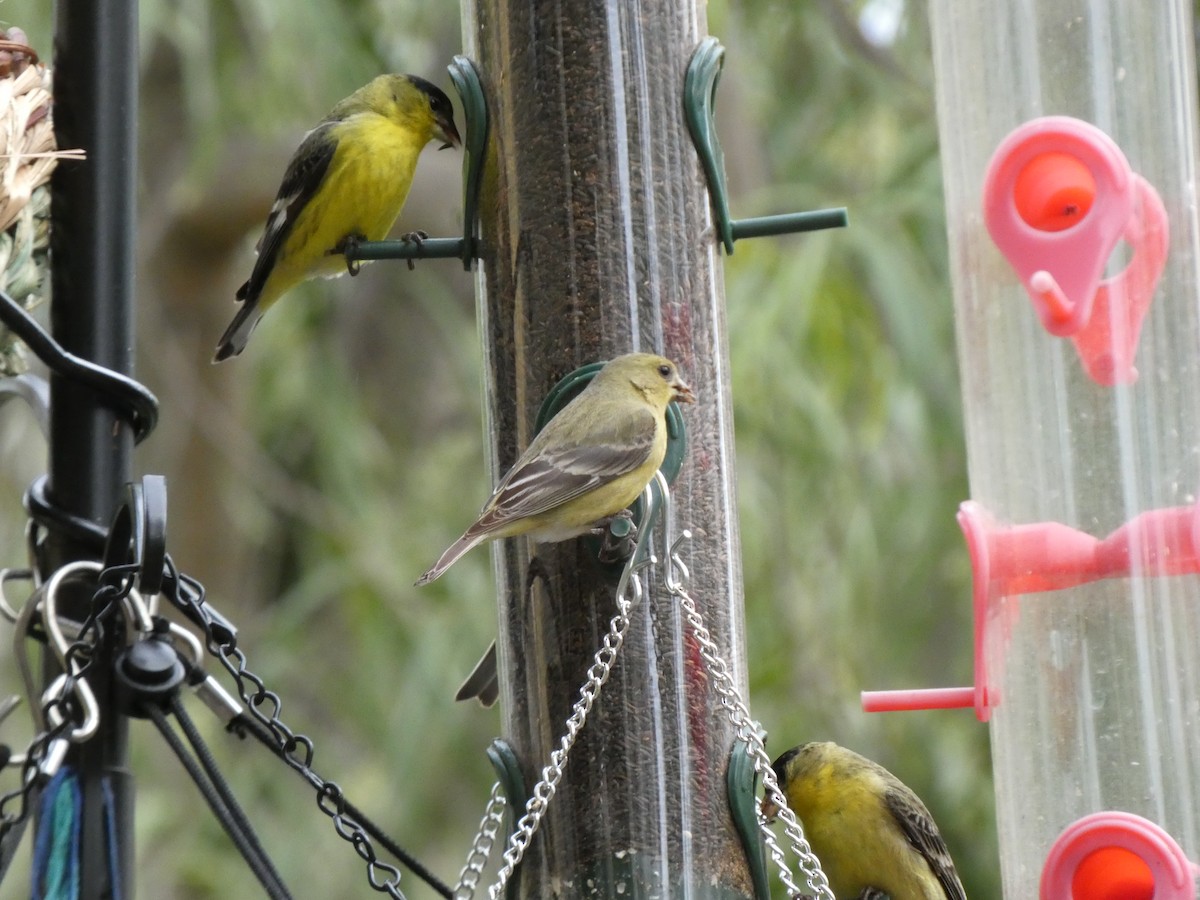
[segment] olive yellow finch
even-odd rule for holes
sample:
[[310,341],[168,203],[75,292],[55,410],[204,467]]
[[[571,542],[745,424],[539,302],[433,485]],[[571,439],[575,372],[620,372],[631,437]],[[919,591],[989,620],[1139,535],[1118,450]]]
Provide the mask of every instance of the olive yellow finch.
[[391,74],[380,76],[338,103],[304,139],[290,161],[258,246],[259,255],[250,277],[236,294],[242,305],[218,343],[214,363],[240,354],[259,319],[278,298],[302,281],[317,276],[332,277],[350,269],[341,253],[356,241],[380,240],[386,237],[400,213],[412,183],[419,153],[430,140],[439,139],[444,147],[460,145],[449,98],[439,88],[418,76]]
[[[964,891],[947,848],[928,809],[913,791],[880,765],[833,742],[812,742],[792,749],[779,756],[772,766],[790,807],[800,820],[837,900],[877,900],[885,895],[894,900],[966,900]],[[771,819],[777,811],[767,802],[763,812]]]
[[658,355],[635,353],[612,359],[598,372],[584,390],[553,417],[500,482],[477,519],[418,581],[419,586],[433,581],[470,549],[486,541],[525,534],[539,542],[558,542],[577,536],[623,511],[637,499],[663,461],[667,445],[666,409],[672,400],[690,402],[695,398],[672,361]]

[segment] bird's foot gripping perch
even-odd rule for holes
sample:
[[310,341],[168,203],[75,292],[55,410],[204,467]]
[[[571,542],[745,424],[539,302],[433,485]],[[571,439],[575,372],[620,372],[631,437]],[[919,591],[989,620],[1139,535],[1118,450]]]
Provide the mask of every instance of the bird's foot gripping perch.
[[327,251],[327,255],[344,255],[346,260],[347,272],[351,277],[357,276],[361,270],[362,261],[357,258],[358,245],[366,240],[366,236],[358,233],[347,234],[337,245]]
[[597,559],[604,564],[625,563],[632,555],[637,541],[638,529],[633,520],[633,513],[631,509],[625,509],[592,529],[591,533],[601,539]]
[[[400,240],[409,243],[415,244],[417,249],[417,254],[420,255],[423,247],[423,243],[429,238],[429,234],[422,230],[414,230],[400,235]],[[415,270],[415,261],[412,257],[406,260],[409,271]]]

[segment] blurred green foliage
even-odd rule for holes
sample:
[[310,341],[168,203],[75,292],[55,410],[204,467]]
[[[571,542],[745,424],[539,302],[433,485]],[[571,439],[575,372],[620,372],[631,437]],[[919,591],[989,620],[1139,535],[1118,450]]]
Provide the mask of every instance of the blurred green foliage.
[[[471,554],[446,579],[417,594],[409,586],[485,497],[480,368],[471,277],[451,265],[369,266],[358,279],[309,285],[259,330],[246,357],[217,369],[207,365],[284,163],[300,134],[339,98],[380,70],[419,71],[435,79],[462,41],[455,8],[409,0],[219,0],[142,2],[143,82],[139,374],[163,400],[163,424],[138,455],[139,470],[166,473],[172,488],[172,551],[183,569],[206,582],[212,601],[239,621],[250,666],[284,697],[284,720],[316,740],[316,766],[450,882],[455,879],[493,779],[481,751],[499,728],[498,715],[448,699],[495,631],[489,554]],[[709,27],[729,48],[717,106],[736,216],[838,205],[850,207],[851,228],[833,233],[740,242],[726,269],[752,711],[768,728],[773,753],[810,739],[835,739],[886,764],[920,793],[937,816],[971,897],[1000,896],[986,730],[968,711],[867,716],[857,706],[860,689],[967,684],[971,677],[970,572],[953,513],[967,494],[927,28],[923,4],[909,3],[895,44],[872,48],[854,26],[859,3],[713,0]],[[134,723],[140,894],[153,897],[249,896],[256,888],[154,734]],[[311,791],[258,750],[226,740],[210,725],[210,736],[286,879],[304,897],[366,896],[362,864],[314,807]],[[43,464],[44,445],[24,415],[5,408],[0,423],[3,565],[22,561],[20,493]],[[457,227],[459,158],[429,151],[400,225],[449,234]],[[0,11],[47,55],[52,43],[49,4],[10,0]],[[23,896],[15,874],[0,889],[0,899]],[[406,876],[411,900],[433,894]]]

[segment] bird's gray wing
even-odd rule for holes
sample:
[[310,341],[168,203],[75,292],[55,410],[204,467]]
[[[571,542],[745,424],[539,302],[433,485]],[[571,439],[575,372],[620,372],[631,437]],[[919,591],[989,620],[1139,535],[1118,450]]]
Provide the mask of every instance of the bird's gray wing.
[[274,265],[277,256],[301,211],[316,193],[324,179],[337,148],[336,143],[328,138],[328,133],[338,122],[326,120],[308,133],[290,161],[258,244],[258,257],[249,279],[238,291],[238,300],[257,299]]
[[614,417],[610,423],[602,418],[597,427],[589,429],[586,441],[547,449],[538,449],[536,442],[507,476],[489,501],[477,524],[481,530],[490,530],[500,523],[538,515],[561,505],[634,470],[647,460],[653,446],[657,423],[651,408],[643,408],[635,415]]
[[966,900],[965,892],[958,877],[948,849],[928,811],[916,796],[906,789],[889,788],[884,795],[885,804],[903,832],[908,841],[924,858],[943,889],[947,900]]

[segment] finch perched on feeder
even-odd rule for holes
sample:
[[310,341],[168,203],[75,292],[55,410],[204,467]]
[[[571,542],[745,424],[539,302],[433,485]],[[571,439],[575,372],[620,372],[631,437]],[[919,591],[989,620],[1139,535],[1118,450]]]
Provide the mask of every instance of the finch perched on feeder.
[[668,439],[665,410],[673,399],[691,403],[695,397],[672,361],[657,355],[636,353],[614,358],[598,372],[584,390],[553,417],[500,482],[477,519],[416,583],[420,586],[434,581],[465,553],[482,542],[525,534],[539,542],[558,542],[580,535],[623,511],[637,499],[664,460]]
[[428,142],[437,138],[444,148],[461,144],[449,98],[439,88],[418,76],[392,74],[379,76],[343,100],[306,136],[289,163],[258,246],[259,255],[250,277],[236,293],[242,305],[218,343],[214,363],[241,354],[257,321],[277,299],[297,284],[316,276],[333,277],[345,271],[356,273],[356,264],[348,265],[342,253],[356,242],[384,239],[399,215],[412,183],[418,156]]
[[[788,750],[777,758],[772,767],[789,806],[801,821],[807,838],[838,900],[865,900],[887,896],[894,900],[965,900],[965,893],[945,844],[928,809],[913,791],[880,765],[832,742],[813,742]],[[766,801],[762,812],[771,820],[779,810]]]

